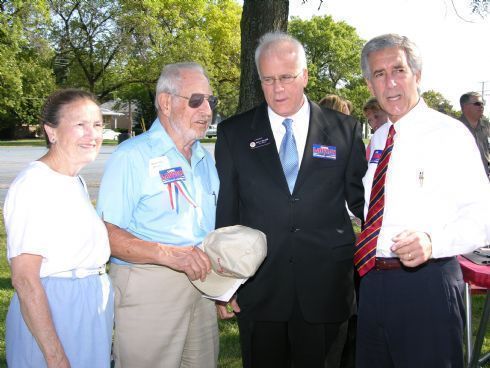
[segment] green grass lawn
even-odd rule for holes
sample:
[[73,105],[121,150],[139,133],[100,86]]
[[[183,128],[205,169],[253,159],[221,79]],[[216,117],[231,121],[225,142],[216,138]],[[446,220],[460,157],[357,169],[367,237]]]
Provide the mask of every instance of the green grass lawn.
[[[5,319],[10,299],[12,297],[13,291],[10,281],[10,272],[6,257],[6,238],[3,220],[2,209],[0,209],[0,367],[6,367],[5,356]],[[220,321],[219,325],[220,329],[220,353],[218,365],[219,368],[240,368],[241,364],[240,351],[238,335],[238,328],[235,320]],[[484,296],[476,294],[473,298],[473,325],[475,331],[483,308]],[[487,327],[487,331],[483,351],[490,351],[490,327]]]

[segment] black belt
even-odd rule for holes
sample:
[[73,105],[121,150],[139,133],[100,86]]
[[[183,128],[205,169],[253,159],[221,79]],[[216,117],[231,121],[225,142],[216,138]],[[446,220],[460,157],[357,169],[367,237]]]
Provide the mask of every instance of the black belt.
[[416,267],[407,267],[402,264],[399,258],[376,258],[375,263],[374,270],[384,270],[407,269],[415,269],[423,266],[429,263],[435,263],[452,259],[453,257],[446,257],[444,258],[439,258],[435,259],[433,258],[428,260],[424,263]]

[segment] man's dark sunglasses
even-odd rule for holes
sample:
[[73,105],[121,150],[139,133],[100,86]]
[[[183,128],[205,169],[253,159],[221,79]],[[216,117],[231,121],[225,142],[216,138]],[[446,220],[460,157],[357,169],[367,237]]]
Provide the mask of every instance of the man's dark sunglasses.
[[474,102],[468,103],[479,107],[485,106],[485,103],[481,101],[478,101]]
[[216,108],[218,102],[218,98],[216,96],[203,94],[199,93],[194,93],[189,97],[183,96],[176,94],[172,94],[172,95],[183,98],[188,100],[188,106],[192,108],[197,108],[203,104],[204,100],[207,100],[212,111]]

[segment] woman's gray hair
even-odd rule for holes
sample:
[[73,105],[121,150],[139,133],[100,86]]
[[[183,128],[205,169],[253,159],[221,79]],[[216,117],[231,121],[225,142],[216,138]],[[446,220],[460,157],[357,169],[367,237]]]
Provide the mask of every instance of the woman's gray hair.
[[361,55],[361,67],[364,78],[370,79],[371,73],[369,66],[368,58],[371,53],[388,48],[392,48],[396,47],[401,49],[405,52],[408,64],[413,74],[422,71],[422,59],[416,45],[406,37],[395,34],[386,34],[374,38],[367,42],[363,48]]
[[199,64],[194,62],[181,62],[179,63],[169,64],[164,67],[157,82],[155,98],[154,104],[158,112],[159,109],[158,100],[159,93],[163,93],[174,94],[179,93],[181,86],[181,72],[184,70],[189,70],[196,71],[204,75],[209,83],[209,78],[203,67]]
[[259,61],[262,54],[274,48],[277,44],[282,43],[288,43],[294,46],[297,52],[297,57],[298,67],[302,70],[307,68],[307,61],[305,51],[303,45],[295,38],[283,32],[277,31],[275,32],[270,32],[263,35],[260,39],[257,47],[255,51],[255,62],[257,70],[260,76]]

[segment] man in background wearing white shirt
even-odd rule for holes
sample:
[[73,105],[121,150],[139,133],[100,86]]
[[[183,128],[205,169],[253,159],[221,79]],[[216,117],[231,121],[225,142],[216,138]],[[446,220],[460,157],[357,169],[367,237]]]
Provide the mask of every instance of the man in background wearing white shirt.
[[[405,37],[389,34],[374,38],[364,46],[361,58],[363,74],[370,90],[390,120],[375,132],[371,143],[373,152],[366,175],[363,180],[365,191],[365,224],[356,246],[355,262],[361,276],[356,367],[463,367],[463,279],[456,255],[469,252],[488,243],[490,214],[490,187],[479,159],[479,153],[472,136],[464,126],[455,120],[427,107],[419,93],[422,63],[414,44]],[[383,185],[378,184],[383,173],[375,173],[379,162],[380,169],[387,162]],[[375,244],[370,253],[364,246],[372,240]],[[394,144],[386,144],[389,131]],[[374,202],[383,201],[381,206],[375,207]]]

